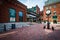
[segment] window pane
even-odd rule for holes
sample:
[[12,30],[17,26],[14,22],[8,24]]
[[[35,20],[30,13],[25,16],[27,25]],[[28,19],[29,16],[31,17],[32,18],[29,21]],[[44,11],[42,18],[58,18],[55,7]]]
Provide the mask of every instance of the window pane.
[[22,18],[23,14],[22,12],[21,12],[19,12],[19,16],[21,16]]
[[57,16],[53,16],[53,18],[57,18]]
[[23,12],[20,11],[19,14],[19,21],[22,22],[23,20]]
[[9,11],[10,18],[10,22],[15,22],[15,17],[16,13],[15,9],[10,8]]
[[10,16],[15,17],[15,13],[16,13],[14,9],[9,9]]

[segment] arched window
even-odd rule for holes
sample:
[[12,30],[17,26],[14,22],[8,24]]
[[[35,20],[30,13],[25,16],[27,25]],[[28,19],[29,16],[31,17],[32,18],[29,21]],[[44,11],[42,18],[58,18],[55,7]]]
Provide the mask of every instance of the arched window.
[[19,13],[19,21],[22,22],[23,22],[23,12],[21,10]]
[[23,16],[23,12],[21,10],[19,13],[19,16],[23,17],[21,16]]
[[11,8],[9,9],[10,21],[11,22],[15,22],[16,13],[15,9]]

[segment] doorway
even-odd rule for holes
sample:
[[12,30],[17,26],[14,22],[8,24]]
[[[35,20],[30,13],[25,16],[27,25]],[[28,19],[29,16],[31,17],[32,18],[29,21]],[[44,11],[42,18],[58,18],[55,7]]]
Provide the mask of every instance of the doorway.
[[53,23],[57,23],[57,20],[53,20]]

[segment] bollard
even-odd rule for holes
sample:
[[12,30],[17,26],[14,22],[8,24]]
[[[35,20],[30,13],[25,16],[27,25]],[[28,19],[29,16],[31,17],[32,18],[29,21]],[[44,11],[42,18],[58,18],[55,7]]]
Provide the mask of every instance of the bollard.
[[52,25],[52,29],[54,32],[54,27]]
[[12,23],[12,28],[10,29],[15,29],[16,28],[14,23],[13,25]]
[[42,27],[45,29],[46,27],[47,26]]
[[6,31],[6,25],[4,25],[4,31]]
[[50,29],[50,23],[48,21],[47,25],[47,29]]

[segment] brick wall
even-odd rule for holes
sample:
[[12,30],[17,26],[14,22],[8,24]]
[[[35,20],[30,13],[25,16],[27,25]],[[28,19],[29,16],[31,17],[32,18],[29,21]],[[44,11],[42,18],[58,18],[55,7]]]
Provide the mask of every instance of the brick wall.
[[[53,20],[52,16],[54,15],[54,11],[56,11],[57,18],[57,22],[60,22],[60,3],[56,3],[52,4],[44,6],[43,15],[43,20],[47,20],[48,16],[47,18],[46,11],[46,7],[47,7],[51,10],[51,14],[49,18],[49,21],[52,22],[53,22]],[[54,4],[56,7],[57,8],[54,8]],[[51,5],[51,9],[50,7]]]
[[18,3],[11,2],[13,3],[9,2],[4,2],[3,4],[3,1],[1,5],[0,3],[0,22],[9,22],[10,19],[9,14],[9,8],[14,8],[16,11],[16,22],[19,22],[19,19],[18,12],[21,11],[24,13],[23,16],[23,20],[25,23],[26,19],[26,10],[27,8],[24,4]]

